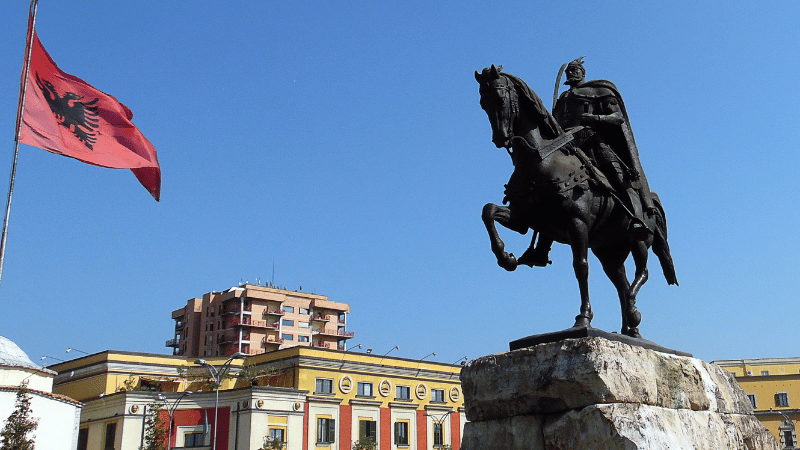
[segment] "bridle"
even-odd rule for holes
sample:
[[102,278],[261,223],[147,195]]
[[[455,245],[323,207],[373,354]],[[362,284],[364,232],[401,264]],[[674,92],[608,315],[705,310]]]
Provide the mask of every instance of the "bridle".
[[[506,128],[508,132],[509,142],[513,137],[513,129],[512,125],[519,113],[519,103],[514,84],[510,83],[507,77],[501,76],[496,79],[488,81],[486,85],[486,89],[495,89],[498,93],[498,97],[502,100],[500,105],[504,108],[501,117],[505,117],[508,122]],[[510,149],[506,148],[509,153],[511,153]]]

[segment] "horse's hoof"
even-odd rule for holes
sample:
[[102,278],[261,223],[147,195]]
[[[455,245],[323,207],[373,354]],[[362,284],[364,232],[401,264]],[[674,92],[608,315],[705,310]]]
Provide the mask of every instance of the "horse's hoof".
[[637,327],[631,327],[633,328],[629,328],[627,332],[623,329],[623,334],[633,338],[641,339],[642,337]]
[[576,315],[576,321],[573,327],[574,328],[590,328],[591,326],[591,319],[587,317],[582,315],[578,315],[577,317]]
[[517,260],[512,253],[505,253],[503,256],[498,258],[498,265],[508,271],[513,271],[517,268],[518,264]]

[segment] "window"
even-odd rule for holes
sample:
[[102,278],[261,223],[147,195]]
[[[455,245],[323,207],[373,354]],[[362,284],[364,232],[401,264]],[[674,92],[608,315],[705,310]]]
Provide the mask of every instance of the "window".
[[310,313],[309,309],[305,308],[299,308],[299,314],[308,315],[310,315]]
[[444,389],[431,389],[431,401],[433,402],[437,402],[444,403],[445,401],[445,393]]
[[294,339],[294,335],[290,334],[283,334],[282,337],[285,340],[289,341],[293,341]]
[[275,441],[276,439],[283,443],[287,442],[286,441],[285,436],[285,429],[281,428],[270,428],[269,431],[269,437],[270,441]]
[[328,418],[317,418],[317,435],[316,443],[335,443],[335,420]]
[[328,394],[333,394],[333,379],[324,379],[316,378],[316,386],[315,393]]
[[374,397],[373,390],[373,383],[367,382],[357,382],[357,395],[367,397]]
[[115,439],[116,429],[116,422],[106,424],[106,429],[104,450],[114,450]]
[[298,326],[301,328],[310,328],[310,323],[308,322],[298,322]]
[[87,428],[81,428],[79,431],[78,439],[77,450],[87,450],[88,446],[88,433],[89,429]]
[[444,446],[443,437],[443,425],[440,423],[433,423],[433,444],[435,448]]
[[295,311],[294,307],[283,305],[282,304],[281,309],[285,312],[292,313],[296,312]]
[[408,446],[409,444],[408,434],[409,428],[409,422],[396,422],[394,428],[394,443],[399,446]]
[[290,327],[294,327],[294,322],[293,320],[283,319],[282,321],[282,325],[285,326]]
[[769,371],[762,370],[761,373],[762,376],[767,376],[769,375]]
[[359,442],[364,443],[368,440],[372,440],[373,442],[377,442],[377,422],[372,420],[366,419],[360,419],[359,422]]
[[793,434],[791,430],[783,430],[782,432],[783,434],[784,448],[794,448],[794,443]]
[[747,396],[751,404],[754,409],[758,407],[757,406],[756,394],[747,394]]
[[184,447],[200,447],[204,446],[204,434],[201,432],[188,432],[184,434]]
[[788,393],[784,392],[780,392],[776,394],[775,395],[775,403],[776,407],[789,407]]
[[410,400],[410,386],[397,386],[396,389],[396,399],[409,400]]
[[307,336],[298,336],[298,342],[309,342],[309,337]]

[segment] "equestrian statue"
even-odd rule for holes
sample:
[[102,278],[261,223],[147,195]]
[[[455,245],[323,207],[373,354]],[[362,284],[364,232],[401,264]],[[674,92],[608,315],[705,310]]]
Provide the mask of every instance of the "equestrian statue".
[[[618,293],[622,314],[622,334],[639,339],[641,315],[636,306],[636,296],[648,278],[647,261],[650,247],[658,258],[668,285],[678,284],[668,243],[665,213],[657,194],[651,191],[643,170],[622,97],[614,84],[606,80],[586,81],[582,57],[562,66],[557,77],[553,113],[549,112],[535,92],[520,79],[493,65],[474,74],[480,86],[480,104],[487,114],[492,128],[492,142],[499,148],[506,148],[515,168],[505,189],[504,207],[490,203],[484,206],[482,217],[490,237],[492,250],[502,268],[512,272],[519,265],[544,267],[549,264],[549,252],[553,241],[569,245],[572,250],[574,271],[579,285],[581,304],[574,327],[590,327],[593,316],[588,291],[588,250],[592,249]],[[507,252],[495,226],[495,222],[522,235],[533,229],[532,245],[518,258]],[[630,254],[634,258],[635,276],[632,284],[628,280],[624,263]],[[559,97],[558,90],[565,68],[569,89]]]

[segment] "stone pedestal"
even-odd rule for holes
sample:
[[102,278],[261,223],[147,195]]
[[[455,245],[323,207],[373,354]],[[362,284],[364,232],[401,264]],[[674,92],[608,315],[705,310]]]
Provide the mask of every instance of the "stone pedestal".
[[572,450],[581,449],[660,450],[780,449],[779,444],[753,414],[749,401],[732,376],[718,367],[690,357],[672,355],[598,337],[589,337],[544,344],[471,360],[461,372],[467,420],[461,450]]

